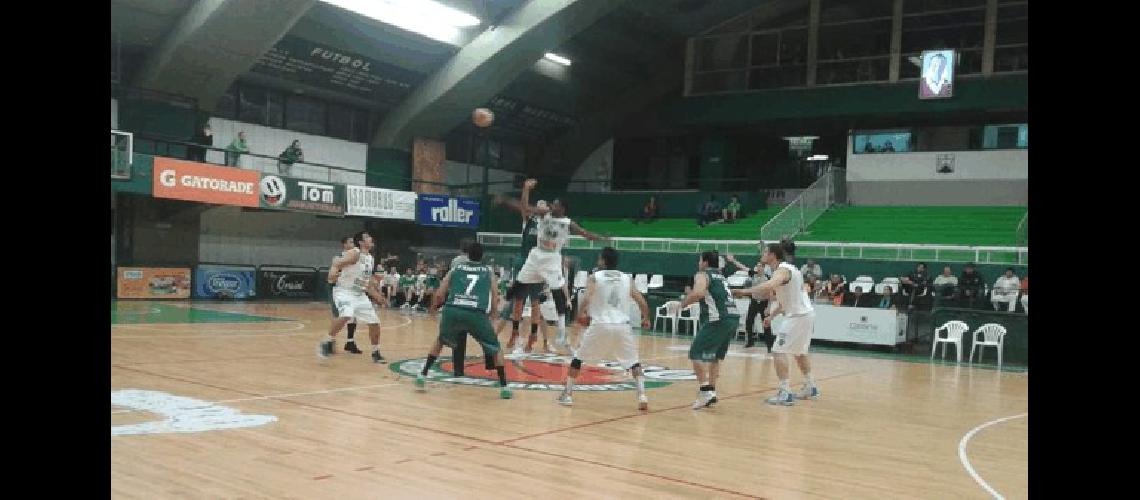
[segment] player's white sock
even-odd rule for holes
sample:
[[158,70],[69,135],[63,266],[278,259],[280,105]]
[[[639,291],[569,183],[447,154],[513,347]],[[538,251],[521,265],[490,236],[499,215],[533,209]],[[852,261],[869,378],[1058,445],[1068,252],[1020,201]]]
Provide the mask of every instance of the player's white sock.
[[569,395],[572,391],[575,383],[575,378],[573,377],[569,377],[569,375],[566,381],[564,392]]
[[779,389],[783,391],[790,392],[789,380],[788,379],[784,379],[779,381]]
[[378,352],[380,349],[379,345],[373,345],[372,347],[372,351],[374,352]]
[[325,342],[335,342],[335,338],[334,337],[330,335],[326,335]]
[[804,375],[804,384],[810,387],[815,387],[815,381],[813,376],[809,373]]
[[635,380],[638,394],[642,396],[645,392],[644,383],[644,377],[635,377]]
[[566,334],[565,321],[565,315],[559,315],[557,321],[558,333],[560,338],[564,338]]

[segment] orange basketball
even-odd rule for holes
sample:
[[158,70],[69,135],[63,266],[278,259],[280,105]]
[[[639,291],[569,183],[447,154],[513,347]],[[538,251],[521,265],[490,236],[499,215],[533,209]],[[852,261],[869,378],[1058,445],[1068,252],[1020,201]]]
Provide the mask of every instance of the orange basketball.
[[491,126],[494,120],[494,115],[492,111],[486,108],[476,108],[472,114],[472,121],[476,126],[485,128]]

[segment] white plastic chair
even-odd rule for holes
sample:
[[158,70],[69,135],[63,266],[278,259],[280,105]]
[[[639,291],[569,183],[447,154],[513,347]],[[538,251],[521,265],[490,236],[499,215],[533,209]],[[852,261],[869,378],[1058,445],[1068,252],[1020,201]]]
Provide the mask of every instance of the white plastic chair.
[[869,282],[873,283],[874,281],[872,277],[867,275],[861,275],[856,278],[855,282]]
[[851,284],[850,289],[852,293],[869,293],[873,288],[874,284],[870,282],[857,281]]
[[741,276],[748,277],[750,273],[746,270],[738,270],[731,275],[734,276]]
[[[945,359],[945,344],[952,343],[956,345],[956,361],[961,362],[962,346],[962,337],[968,330],[968,325],[964,322],[956,320],[952,320],[945,323],[935,330],[932,344],[931,359],[933,359],[935,350],[939,344],[943,345],[941,356]],[[939,332],[946,331],[946,338],[940,337]]]
[[742,276],[738,276],[734,275],[725,279],[726,284],[730,287],[739,288],[744,286],[748,279],[748,275]]
[[[1007,332],[1003,326],[995,323],[988,323],[979,327],[973,334],[974,336],[969,361],[973,363],[975,349],[978,353],[978,362],[981,363],[982,354],[985,347],[992,346],[997,349],[998,367],[1000,372],[1003,360],[1003,349],[1004,337]],[[979,341],[979,334],[983,335]],[[983,349],[976,349],[980,346]]]
[[650,289],[654,289],[663,287],[663,275],[657,274],[651,276],[647,286]]
[[665,302],[665,303],[657,308],[653,326],[653,331],[658,331],[657,326],[659,321],[663,321],[667,325],[671,325],[671,334],[675,336],[677,329],[677,313],[682,302],[675,300]]
[[648,289],[648,277],[644,274],[637,274],[634,279],[634,284],[637,290],[641,293],[647,293]]
[[[751,301],[749,298],[736,298],[734,299],[739,318],[739,320],[734,338],[739,338],[741,334],[747,334],[746,326],[747,315],[747,311]],[[756,319],[759,319],[759,314]]]
[[676,319],[676,323],[675,332],[679,332],[681,325],[688,322],[691,326],[690,332],[694,336],[698,325],[700,313],[700,307],[699,303],[693,303],[686,308],[679,311],[679,315],[675,317]]
[[[899,285],[901,282],[899,278],[895,277],[887,277],[883,278],[882,283],[887,284]],[[897,286],[893,286],[892,288],[897,289],[898,287]]]
[[579,270],[575,275],[573,285],[575,289],[581,289],[586,287],[588,278],[588,272],[584,270]]

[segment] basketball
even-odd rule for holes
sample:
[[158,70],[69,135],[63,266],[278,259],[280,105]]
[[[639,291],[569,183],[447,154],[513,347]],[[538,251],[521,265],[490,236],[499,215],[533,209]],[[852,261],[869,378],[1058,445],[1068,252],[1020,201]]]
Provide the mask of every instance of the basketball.
[[476,108],[472,114],[472,121],[476,126],[484,128],[491,126],[494,120],[494,113],[490,110],[486,108]]

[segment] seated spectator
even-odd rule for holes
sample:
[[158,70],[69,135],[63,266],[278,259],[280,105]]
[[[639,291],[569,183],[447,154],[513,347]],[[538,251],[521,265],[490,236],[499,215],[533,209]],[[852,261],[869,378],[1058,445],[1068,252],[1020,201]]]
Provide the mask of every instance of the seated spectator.
[[866,153],[874,153],[875,149],[873,145],[869,140],[865,145],[863,152]]
[[821,285],[815,275],[811,274],[806,274],[804,277],[804,282],[803,284],[805,293],[807,293],[810,300],[813,302],[821,289]]
[[812,259],[807,259],[806,263],[801,268],[801,273],[805,276],[808,274],[812,274],[816,276],[823,276],[822,270],[820,266]]
[[935,278],[933,282],[934,288],[937,296],[941,298],[949,298],[956,297],[958,285],[958,278],[952,274],[951,266],[944,266],[943,273]]
[[845,294],[844,299],[843,298],[845,304],[852,307],[867,307],[868,305],[869,299],[863,298],[872,294],[872,291],[864,292],[860,291],[862,288],[853,288],[849,294]]
[[1015,310],[1017,296],[1020,282],[1014,273],[1014,268],[1007,268],[1004,275],[997,279],[991,292],[991,301],[995,311],[999,311],[999,304],[1005,304],[1007,310],[1011,312]]
[[722,217],[726,222],[731,223],[738,219],[740,213],[741,205],[737,196],[733,195],[730,202],[722,211]]
[[885,152],[895,152],[895,150],[892,145],[891,141],[887,140],[884,144],[882,151]]
[[701,205],[698,210],[698,225],[703,227],[709,223],[717,220],[717,217],[720,213],[719,206],[715,200],[715,195],[710,195],[709,200]]
[[980,273],[977,273],[973,263],[968,263],[965,267],[963,273],[959,278],[959,294],[961,298],[965,300],[967,306],[972,308],[983,294],[984,290],[984,280]]
[[876,306],[877,308],[886,309],[897,309],[896,297],[891,286],[888,285],[883,287],[883,293]]
[[292,165],[297,162],[304,162],[304,155],[299,143],[299,140],[294,140],[288,148],[279,155],[279,160],[278,164],[279,168],[279,173],[282,175],[289,175]]
[[655,196],[651,196],[648,202],[644,205],[638,218],[633,221],[635,225],[643,221],[647,223],[652,221],[659,217],[659,207],[655,199]]
[[901,278],[902,290],[909,298],[908,303],[908,307],[914,307],[917,298],[926,295],[929,291],[930,277],[928,273],[924,261],[917,264],[915,271]]
[[821,296],[829,300],[835,306],[839,306],[843,305],[844,297],[846,290],[846,285],[841,282],[841,277],[837,274],[832,274],[830,280],[824,287]]
[[1021,297],[1020,300],[1024,311],[1027,316],[1028,312],[1028,275],[1022,278],[1020,286]]

